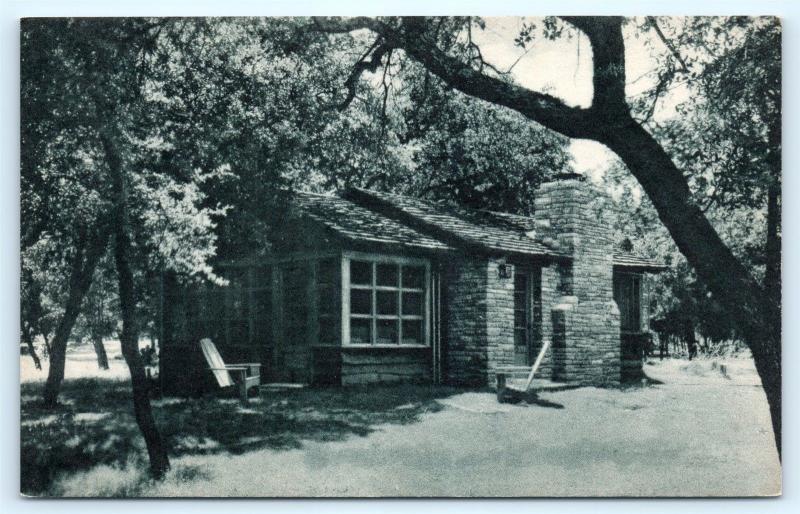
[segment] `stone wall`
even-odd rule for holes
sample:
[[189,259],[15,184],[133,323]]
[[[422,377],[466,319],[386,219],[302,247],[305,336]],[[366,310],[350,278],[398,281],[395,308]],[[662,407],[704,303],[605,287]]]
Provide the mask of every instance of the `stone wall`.
[[454,259],[446,265],[445,271],[446,297],[445,314],[447,319],[446,350],[444,357],[446,382],[456,384],[480,384],[487,363],[485,294],[487,282],[487,266],[485,262],[465,258]]
[[541,312],[542,316],[539,327],[536,327],[541,335],[542,344],[550,342],[550,350],[546,353],[537,373],[537,377],[558,380],[564,364],[564,353],[557,350],[554,338],[555,330],[555,323],[552,309],[564,295],[565,289],[568,285],[565,281],[568,277],[567,268],[555,265],[541,268],[541,301],[542,307]]
[[445,356],[446,381],[450,383],[479,386],[489,385],[493,381],[495,368],[513,364],[514,350],[513,272],[509,278],[500,278],[498,267],[504,261],[478,256],[465,256],[449,262],[446,268],[447,302],[445,307],[447,320],[447,345]]
[[[554,379],[573,381],[594,385],[611,385],[619,383],[621,373],[619,311],[613,298],[613,239],[609,229],[613,224],[613,207],[607,195],[588,183],[575,177],[542,184],[535,200],[537,230],[555,247],[573,257],[572,266],[549,269],[543,276],[544,325],[547,325],[548,311],[551,325],[549,336],[553,345],[547,370]],[[544,286],[545,281],[550,283],[546,294]]]
[[[537,327],[543,342],[550,341],[551,347],[537,375],[543,378],[602,386],[619,384],[621,377],[620,333],[619,311],[613,297],[613,239],[610,231],[613,224],[613,206],[607,195],[583,180],[570,178],[541,185],[536,198],[536,229],[540,236],[555,248],[573,257],[571,261],[542,268],[541,282],[542,298],[542,324]],[[496,367],[514,365],[513,265],[508,278],[499,278],[498,267],[503,260],[474,256],[464,256],[448,264],[446,273],[447,297],[446,312],[447,319],[446,380],[451,383],[477,385],[493,384]]]
[[[494,385],[495,370],[499,367],[514,365],[514,267],[500,260],[490,258],[487,263],[487,342],[488,346],[486,383]],[[504,279],[500,277],[499,268],[501,264],[506,266],[510,272]]]

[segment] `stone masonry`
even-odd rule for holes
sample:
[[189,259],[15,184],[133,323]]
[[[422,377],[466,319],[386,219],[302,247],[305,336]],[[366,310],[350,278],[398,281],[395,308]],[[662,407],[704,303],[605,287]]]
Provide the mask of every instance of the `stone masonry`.
[[619,383],[621,375],[620,336],[619,311],[613,297],[613,242],[611,232],[613,208],[607,195],[583,180],[571,177],[541,185],[535,200],[535,216],[537,229],[557,248],[573,256],[572,265],[560,268],[544,268],[543,273],[543,336],[551,339],[552,349],[545,372],[551,375],[553,379],[572,381],[593,385],[613,385]]
[[447,381],[451,383],[482,386],[488,385],[493,378],[496,367],[512,365],[514,356],[513,329],[514,318],[513,299],[513,279],[499,277],[498,266],[505,263],[499,259],[467,257],[449,263],[447,275],[447,333],[448,342],[446,356]]
[[[610,199],[592,185],[577,178],[570,177],[542,185],[535,200],[535,223],[537,235],[553,247],[572,256],[571,262],[556,263],[541,268],[541,325],[535,327],[543,341],[550,341],[551,347],[538,373],[539,377],[599,386],[619,384],[621,377],[620,333],[619,311],[613,297],[613,243],[611,232],[613,209]],[[447,382],[483,386],[493,384],[496,368],[514,365],[514,267],[501,259],[470,255],[451,261],[447,273],[447,347],[445,359]],[[507,278],[501,278],[497,268],[503,263],[511,272]]]

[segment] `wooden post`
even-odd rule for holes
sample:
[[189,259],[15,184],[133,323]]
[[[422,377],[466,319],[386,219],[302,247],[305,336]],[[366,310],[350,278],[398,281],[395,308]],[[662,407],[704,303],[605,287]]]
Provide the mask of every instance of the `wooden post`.
[[340,346],[350,342],[350,296],[349,291],[350,273],[349,258],[343,255],[341,258],[340,290],[341,296],[341,337]]
[[247,379],[247,370],[242,370],[240,373],[239,388],[241,405],[247,405],[248,401],[247,392],[248,394],[247,387],[248,382]]
[[507,379],[506,374],[502,372],[496,373],[496,378],[497,384],[496,389],[497,401],[502,403],[505,396]]

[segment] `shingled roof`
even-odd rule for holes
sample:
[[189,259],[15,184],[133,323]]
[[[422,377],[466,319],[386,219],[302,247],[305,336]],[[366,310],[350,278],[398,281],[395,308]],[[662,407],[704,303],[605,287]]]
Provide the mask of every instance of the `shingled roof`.
[[453,250],[450,246],[436,239],[404,225],[386,216],[380,216],[368,209],[336,196],[297,192],[294,196],[294,204],[308,217],[320,223],[341,237],[355,242],[367,242],[438,251]]
[[564,259],[570,256],[547,246],[543,242],[527,234],[532,228],[532,219],[503,213],[439,205],[406,196],[355,188],[351,188],[343,195],[347,199],[398,220],[423,232],[430,234],[455,246],[463,246],[482,249],[495,252],[521,254],[533,256]]
[[[518,254],[551,259],[570,259],[569,255],[549,247],[533,235],[534,219],[527,216],[441,205],[402,195],[353,188],[346,191],[342,197],[299,192],[295,194],[295,202],[302,212],[340,236],[351,241],[382,244],[435,251],[449,251],[459,248],[479,249],[492,252]],[[613,263],[615,267],[636,271],[659,272],[666,267],[647,258],[621,251],[614,254]]]
[[613,263],[615,267],[628,269],[632,271],[636,271],[659,272],[667,269],[667,266],[656,262],[650,259],[627,252],[614,252]]

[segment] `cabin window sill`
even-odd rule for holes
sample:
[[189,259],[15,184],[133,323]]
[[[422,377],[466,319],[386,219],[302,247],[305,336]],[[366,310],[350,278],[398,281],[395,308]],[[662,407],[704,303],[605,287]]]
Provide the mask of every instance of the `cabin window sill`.
[[427,349],[431,347],[426,344],[405,344],[401,345],[391,344],[346,344],[340,348],[347,349],[401,349],[399,350],[408,349]]

